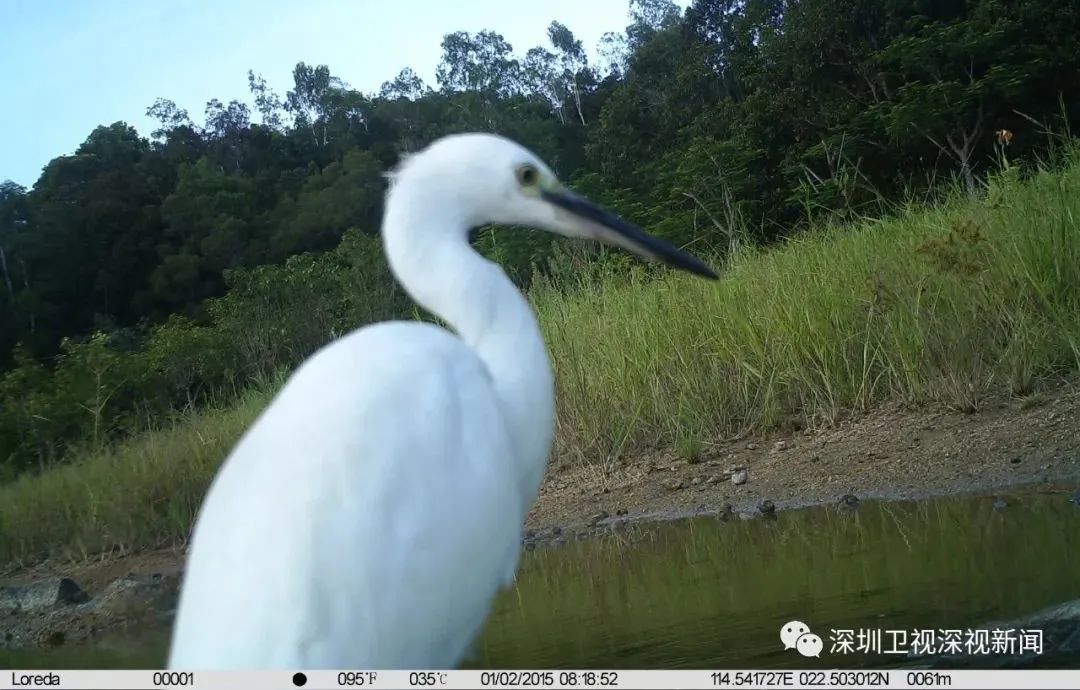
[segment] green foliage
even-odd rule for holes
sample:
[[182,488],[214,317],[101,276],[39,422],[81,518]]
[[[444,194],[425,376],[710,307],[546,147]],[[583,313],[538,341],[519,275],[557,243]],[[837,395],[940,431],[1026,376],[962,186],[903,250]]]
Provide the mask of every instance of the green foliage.
[[66,340],[51,369],[17,349],[14,366],[0,378],[0,459],[8,475],[36,465],[42,468],[61,458],[67,447],[83,445],[96,450],[118,435],[158,425],[176,411],[190,410],[211,400],[228,400],[255,382],[273,377],[278,371],[292,367],[331,340],[363,324],[408,315],[412,305],[392,281],[376,238],[350,231],[332,252],[291,256],[283,266],[269,265],[227,272],[229,290],[221,297],[206,301],[204,326],[178,314],[150,330],[142,343],[131,344],[99,332],[82,341]]
[[[291,87],[279,97],[254,70],[247,73],[254,111],[236,99],[211,99],[198,124],[177,104],[160,97],[145,112],[159,123],[148,141],[122,122],[95,128],[74,154],[53,159],[30,191],[10,183],[0,184],[0,383],[7,394],[0,415],[0,467],[9,475],[55,462],[71,448],[96,447],[132,430],[158,425],[179,410],[236,394],[252,380],[293,365],[331,337],[373,320],[415,312],[392,282],[374,237],[379,225],[385,174],[401,156],[447,133],[482,129],[510,136],[538,152],[571,185],[664,238],[735,261],[753,246],[797,236],[799,227],[858,222],[888,214],[893,205],[960,181],[972,200],[989,190],[990,207],[1004,213],[1017,180],[1032,172],[1036,160],[1060,162],[1062,140],[1046,133],[1067,132],[1080,117],[1080,11],[1071,0],[806,0],[695,0],[684,14],[670,0],[629,0],[629,26],[601,40],[601,64],[591,64],[584,45],[560,21],[549,24],[545,45],[518,52],[496,31],[454,32],[444,37],[436,90],[405,68],[376,94],[359,93],[322,65],[296,64]],[[619,254],[514,229],[484,230],[475,237],[477,249],[502,263],[519,284],[579,284],[585,289],[658,273]],[[1065,265],[1048,272],[1034,261],[1025,265],[1026,297],[1065,324],[1070,306],[1056,303],[1072,276]],[[930,268],[997,265],[929,242],[919,259]],[[674,435],[680,448],[695,449],[692,435]],[[1001,128],[1015,133],[1006,146],[993,136]]]
[[[764,428],[796,417],[817,424],[890,398],[913,404],[937,400],[961,409],[975,409],[994,391],[1024,395],[1074,379],[1080,367],[1080,155],[1061,171],[1037,171],[1027,180],[998,181],[995,201],[972,200],[961,187],[948,204],[898,211],[891,218],[838,228],[816,227],[780,247],[739,249],[717,284],[676,275],[651,278],[646,267],[612,252],[597,260],[572,243],[557,245],[558,263],[534,279],[530,291],[557,370],[557,451],[563,459],[600,462],[655,446],[670,447],[691,463],[709,456],[716,442],[748,429]],[[80,448],[75,462],[0,485],[0,563],[39,559],[42,553],[79,558],[108,549],[141,548],[185,540],[203,495],[224,457],[282,383],[269,357],[297,358],[330,334],[333,324],[387,318],[391,309],[409,309],[399,292],[379,292],[390,284],[373,238],[350,232],[328,263],[320,257],[298,257],[285,266],[233,275],[229,297],[214,304],[214,327],[198,327],[177,317],[155,331],[141,360],[151,386],[179,399],[204,380],[262,370],[256,381],[242,380],[239,400],[225,387],[167,425],[103,449]],[[20,353],[17,366],[0,383],[0,420],[21,419],[27,435],[49,432],[31,420],[57,411],[49,370]],[[104,373],[104,387],[90,378],[68,384],[87,408],[108,395],[130,373],[113,351],[122,344],[97,338],[69,358]],[[93,417],[81,408],[75,423],[88,424]]]

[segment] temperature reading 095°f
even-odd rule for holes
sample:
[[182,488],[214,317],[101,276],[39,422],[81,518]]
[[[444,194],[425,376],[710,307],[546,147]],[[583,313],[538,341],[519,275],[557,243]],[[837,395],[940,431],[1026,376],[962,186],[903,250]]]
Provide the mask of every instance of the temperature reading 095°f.
[[371,686],[376,682],[377,676],[377,672],[373,671],[350,671],[338,673],[337,680],[339,686]]

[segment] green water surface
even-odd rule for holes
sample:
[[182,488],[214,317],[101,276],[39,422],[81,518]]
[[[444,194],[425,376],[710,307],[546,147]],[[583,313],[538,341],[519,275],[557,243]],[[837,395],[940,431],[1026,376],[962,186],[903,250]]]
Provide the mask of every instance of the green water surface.
[[[1080,598],[1080,509],[1062,493],[1007,496],[1008,507],[995,509],[994,497],[945,499],[921,502],[865,502],[855,511],[829,507],[781,513],[775,519],[725,522],[706,517],[632,528],[606,537],[526,553],[516,586],[500,596],[488,626],[466,668],[780,668],[897,666],[907,662],[899,657],[830,654],[829,629],[920,629],[964,628],[1020,617],[1052,604]],[[0,651],[0,668],[156,668],[164,662],[168,631],[163,629],[115,638],[100,644],[43,651]],[[792,619],[802,621],[825,640],[825,650],[819,659],[805,658],[780,644],[779,627]],[[1056,658],[1052,665],[1080,667],[1080,657]]]

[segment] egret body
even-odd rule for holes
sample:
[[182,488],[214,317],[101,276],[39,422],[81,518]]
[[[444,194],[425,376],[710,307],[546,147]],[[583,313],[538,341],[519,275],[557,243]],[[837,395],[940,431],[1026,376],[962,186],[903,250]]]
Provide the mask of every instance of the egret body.
[[608,242],[705,276],[715,277],[703,263],[567,191],[537,157],[516,143],[494,135],[465,134],[446,137],[405,160],[391,177],[382,230],[385,252],[394,276],[416,302],[445,321],[453,331],[420,322],[388,322],[363,327],[321,349],[301,365],[226,460],[207,493],[195,524],[171,645],[169,667],[192,669],[411,669],[455,667],[482,628],[497,590],[513,582],[524,519],[539,489],[552,442],[554,419],[553,373],[538,323],[527,301],[499,266],[481,257],[468,243],[469,229],[491,223],[520,225]]

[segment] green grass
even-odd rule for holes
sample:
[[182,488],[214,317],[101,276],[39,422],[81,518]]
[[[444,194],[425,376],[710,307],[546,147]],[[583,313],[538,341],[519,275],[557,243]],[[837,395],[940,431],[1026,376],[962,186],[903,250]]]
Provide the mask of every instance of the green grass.
[[271,392],[264,387],[251,390],[230,408],[213,408],[194,413],[171,428],[147,432],[108,450],[91,454],[36,476],[26,475],[0,488],[0,564],[18,565],[50,558],[79,560],[106,551],[123,551],[156,546],[186,538],[195,514],[212,477],[234,443],[270,400]]
[[915,404],[938,400],[961,410],[975,410],[994,389],[1023,396],[1048,379],[1059,379],[1078,368],[1080,354],[1080,160],[1058,173],[1042,172],[1027,182],[993,180],[989,199],[956,201],[931,209],[907,209],[891,218],[851,227],[810,231],[778,248],[745,251],[731,260],[719,284],[671,273],[663,280],[646,280],[633,270],[592,285],[536,287],[533,292],[558,373],[559,452],[586,461],[609,460],[647,445],[675,448],[689,460],[718,439],[800,418],[804,424],[827,423],[848,412],[889,400]]
[[[937,401],[972,411],[994,390],[1025,396],[1080,369],[1080,155],[1058,171],[1043,171],[1020,183],[1012,170],[993,178],[984,199],[956,199],[934,208],[902,208],[890,218],[853,227],[815,229],[779,247],[747,250],[729,259],[718,283],[670,273],[659,279],[646,278],[640,267],[560,284],[539,280],[531,291],[557,369],[559,410],[556,454],[582,462],[602,462],[657,446],[673,448],[690,461],[707,454],[718,440],[753,429],[765,429],[795,417],[814,425],[888,400],[916,404]],[[150,432],[104,451],[86,454],[75,463],[0,486],[0,564],[46,556],[77,558],[109,549],[135,549],[184,538],[206,487],[229,448],[269,399],[272,386],[253,391],[235,406],[192,413],[168,429]]]

